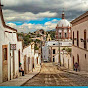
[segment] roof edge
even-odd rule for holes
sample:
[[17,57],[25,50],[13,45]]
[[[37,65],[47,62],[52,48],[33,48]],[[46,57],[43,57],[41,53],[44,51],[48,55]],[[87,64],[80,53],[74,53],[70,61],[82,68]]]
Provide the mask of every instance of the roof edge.
[[79,16],[69,23],[73,24],[81,19],[82,19],[87,16],[88,16],[88,11],[83,14]]
[[[3,27],[10,29],[17,32],[17,30],[11,27],[6,25],[4,19],[2,9],[0,5],[0,15]],[[1,6],[1,1],[0,4]]]

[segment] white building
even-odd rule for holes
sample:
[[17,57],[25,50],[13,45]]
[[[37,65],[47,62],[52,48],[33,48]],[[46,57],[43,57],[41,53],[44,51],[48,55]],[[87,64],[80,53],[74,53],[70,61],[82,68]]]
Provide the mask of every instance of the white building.
[[[5,24],[2,11],[1,6],[0,9],[0,35],[1,33],[0,42],[0,83],[10,80],[14,78],[16,78],[20,76],[19,71],[19,64],[22,63],[22,66],[25,72],[26,73],[27,73],[33,69],[34,63],[35,52],[34,51],[34,44],[31,44],[23,49],[23,45],[22,41],[19,41],[18,38],[17,34],[17,30],[10,27]],[[41,60],[39,60],[39,65],[41,62]],[[41,59],[39,55],[38,57],[40,59]]]
[[[4,21],[1,6],[0,9],[0,35],[1,33],[0,42],[0,83],[3,82],[4,82],[17,77],[19,76],[19,61],[18,57],[19,59],[18,55],[19,51],[21,55],[22,50],[22,49],[23,48],[18,46],[21,45],[22,46],[22,42],[18,41],[17,36],[17,30],[10,27],[6,25]],[[19,56],[21,57],[23,56]]]
[[[59,62],[59,51],[58,53],[59,47],[59,43],[60,45],[60,53],[61,51],[60,56],[61,64],[65,66],[67,68],[71,68],[71,56],[66,53],[68,52],[64,52],[64,54],[62,50],[65,46],[65,48],[69,47],[70,49],[72,46],[72,42],[70,41],[58,41],[60,42],[56,41],[49,41],[44,44],[46,45],[42,47],[42,52],[43,60],[45,60],[57,63]],[[69,63],[68,64],[68,62],[69,62]],[[68,67],[68,65],[69,65],[69,66]]]

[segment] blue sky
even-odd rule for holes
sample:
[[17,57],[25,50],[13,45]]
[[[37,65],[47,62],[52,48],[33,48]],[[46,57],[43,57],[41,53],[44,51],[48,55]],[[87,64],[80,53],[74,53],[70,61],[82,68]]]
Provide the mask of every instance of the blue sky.
[[47,18],[40,18],[33,20],[17,21],[11,21],[7,22],[8,25],[18,30],[18,32],[23,32],[28,33],[29,32],[33,32],[40,29],[45,29],[43,30],[47,31],[55,29],[57,24],[60,19],[61,21],[61,18],[51,18],[45,17]]
[[[17,26],[21,26],[22,25],[25,23],[29,24],[29,23],[33,24],[37,25],[35,24],[39,24],[43,25],[47,22],[51,21],[55,19],[59,21],[60,20],[62,19],[60,18],[41,18],[37,20],[24,21],[10,21],[6,23],[13,23],[17,25]],[[57,23],[57,21],[56,21],[52,23]]]

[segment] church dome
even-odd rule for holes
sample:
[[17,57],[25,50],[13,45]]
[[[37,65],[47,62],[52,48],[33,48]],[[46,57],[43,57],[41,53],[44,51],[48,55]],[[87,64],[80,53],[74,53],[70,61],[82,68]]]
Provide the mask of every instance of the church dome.
[[65,20],[67,19],[63,19],[58,22],[58,27],[70,27],[71,26],[69,21]]

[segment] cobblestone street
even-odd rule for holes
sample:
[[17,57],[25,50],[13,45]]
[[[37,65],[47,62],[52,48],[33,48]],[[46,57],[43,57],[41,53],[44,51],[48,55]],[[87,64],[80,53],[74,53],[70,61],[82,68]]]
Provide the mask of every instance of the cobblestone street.
[[77,75],[66,72],[61,71],[57,70],[57,67],[51,63],[43,63],[42,68],[40,73],[32,79],[31,79],[22,86],[88,86],[88,78],[84,76]]

